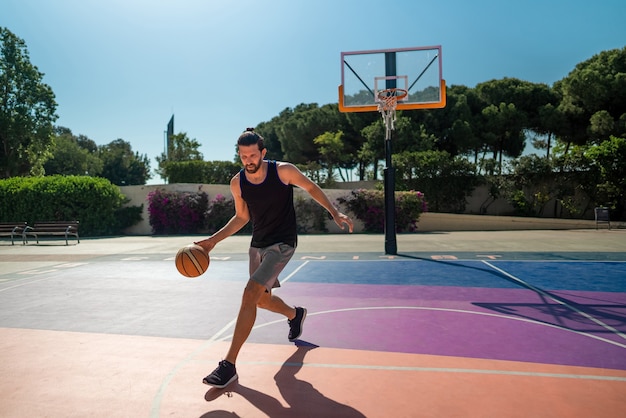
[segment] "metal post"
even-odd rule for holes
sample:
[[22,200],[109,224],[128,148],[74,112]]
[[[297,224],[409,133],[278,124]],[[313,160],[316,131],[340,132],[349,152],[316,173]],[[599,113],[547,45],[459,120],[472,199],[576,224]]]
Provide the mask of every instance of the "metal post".
[[[384,215],[385,247],[385,254],[392,255],[397,255],[396,225],[395,208],[395,170],[392,164],[392,132],[393,128],[392,121],[385,118],[385,144],[386,166],[384,170],[384,185],[385,211]],[[387,76],[396,76],[396,56],[395,52],[390,52],[385,54],[385,68]],[[396,79],[388,79],[386,82],[386,88],[396,88]]]
[[384,224],[385,238],[385,254],[393,255],[397,255],[397,249],[396,230],[395,226],[396,222],[395,211],[395,169],[392,165],[392,145],[391,138],[386,138],[385,142],[386,164],[384,171],[384,176],[385,220]]

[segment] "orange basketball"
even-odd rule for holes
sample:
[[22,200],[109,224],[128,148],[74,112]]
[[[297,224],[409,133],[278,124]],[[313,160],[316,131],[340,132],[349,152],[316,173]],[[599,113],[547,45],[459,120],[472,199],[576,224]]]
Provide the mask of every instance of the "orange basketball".
[[183,275],[187,277],[197,277],[203,274],[208,269],[210,262],[210,258],[207,252],[200,246],[196,244],[190,244],[180,249],[177,253],[175,259],[175,264],[178,271]]

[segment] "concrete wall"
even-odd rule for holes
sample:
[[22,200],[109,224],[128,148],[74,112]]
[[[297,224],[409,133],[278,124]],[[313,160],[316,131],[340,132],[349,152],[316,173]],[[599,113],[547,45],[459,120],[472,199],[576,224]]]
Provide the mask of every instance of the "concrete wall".
[[[584,229],[595,228],[595,220],[558,219],[554,218],[527,218],[497,215],[511,213],[513,209],[506,201],[500,200],[489,206],[487,214],[479,215],[481,205],[488,196],[486,191],[479,188],[468,201],[467,214],[450,214],[429,212],[422,214],[418,225],[419,231],[427,232],[434,231],[506,230],[559,229]],[[163,189],[167,191],[194,192],[205,191],[211,201],[217,194],[231,197],[229,185],[182,184],[158,185],[128,186],[120,187],[121,192],[131,200],[127,205],[134,206],[143,205],[142,222],[129,228],[123,232],[129,235],[152,235],[152,230],[149,221],[147,194],[157,189]],[[333,203],[339,197],[348,195],[350,189],[324,189]],[[328,221],[326,225],[330,233],[336,233],[340,231],[333,221]],[[355,232],[363,232],[363,224],[355,219]],[[307,196],[306,192],[296,189],[294,193]],[[625,227],[616,223],[615,227]],[[354,188],[359,188],[356,182]]]

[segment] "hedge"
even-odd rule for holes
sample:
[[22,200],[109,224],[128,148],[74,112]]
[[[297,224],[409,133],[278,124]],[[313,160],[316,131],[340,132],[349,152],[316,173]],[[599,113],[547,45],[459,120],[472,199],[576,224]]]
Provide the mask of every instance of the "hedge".
[[61,221],[78,220],[80,224],[80,236],[102,236],[119,234],[123,229],[140,221],[142,206],[122,207],[127,200],[118,187],[105,178],[82,176],[66,176],[56,175],[41,177],[15,177],[0,180],[0,222],[26,221],[31,225],[39,221]]

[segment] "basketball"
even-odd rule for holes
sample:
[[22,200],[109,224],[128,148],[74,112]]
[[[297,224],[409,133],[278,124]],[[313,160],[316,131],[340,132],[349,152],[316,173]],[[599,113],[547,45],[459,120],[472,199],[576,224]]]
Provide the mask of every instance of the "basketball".
[[200,246],[196,244],[190,244],[180,249],[177,253],[175,259],[175,264],[177,269],[183,276],[190,277],[197,277],[203,274],[208,269],[210,261],[210,258],[207,252]]

